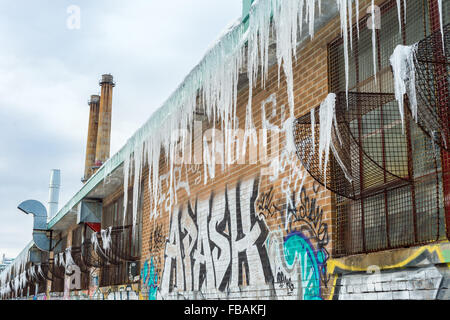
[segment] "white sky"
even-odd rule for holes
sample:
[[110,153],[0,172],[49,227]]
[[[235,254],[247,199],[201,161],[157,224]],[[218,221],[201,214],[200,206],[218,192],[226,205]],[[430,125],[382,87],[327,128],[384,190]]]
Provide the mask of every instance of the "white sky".
[[[89,109],[87,103],[91,94],[98,94],[100,74],[111,73],[116,83],[113,96],[111,155],[118,151],[130,137],[170,95],[204,55],[209,46],[227,25],[241,16],[241,0],[173,0],[169,1],[141,0],[126,1],[120,0],[0,0],[0,260],[3,253],[14,258],[31,239],[33,218],[17,210],[17,204],[28,199],[36,199],[47,205],[50,170],[56,168],[61,170],[60,208],[83,186],[80,180],[84,172],[85,149]],[[80,29],[69,29],[66,24],[70,16],[67,10],[72,4],[80,7]]]

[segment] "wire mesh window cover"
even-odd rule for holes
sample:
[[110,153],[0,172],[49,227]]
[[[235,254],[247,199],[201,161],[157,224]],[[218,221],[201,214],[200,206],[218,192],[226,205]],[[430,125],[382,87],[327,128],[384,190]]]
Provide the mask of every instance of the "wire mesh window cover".
[[394,94],[362,93],[348,93],[342,92],[336,95],[336,101],[335,124],[332,131],[331,142],[332,150],[327,167],[320,166],[319,159],[319,139],[313,139],[312,129],[315,137],[319,137],[320,121],[319,117],[320,107],[315,109],[314,128],[312,128],[311,112],[297,119],[295,123],[295,139],[297,150],[297,154],[303,165],[313,178],[333,192],[350,199],[359,199],[380,189],[393,184],[406,183],[410,180],[408,173],[408,162],[406,137],[402,133],[402,124]]
[[44,272],[43,265],[48,265],[49,253],[45,251],[38,250],[40,256],[39,259],[39,263],[30,262],[28,275],[29,291],[30,295],[42,293],[46,292],[47,280],[50,280],[47,273]]
[[[444,40],[440,31],[436,31],[426,38],[418,43],[416,51],[415,70],[416,86],[416,90],[418,105],[417,115],[419,125],[443,148],[450,151],[450,103],[449,99],[450,73],[450,23],[444,26]],[[443,39],[444,41],[444,50],[443,47]]]
[[66,237],[61,240],[61,245],[59,250],[55,249],[53,253],[53,259],[50,259],[47,265],[48,271],[51,275],[52,281],[51,288],[51,292],[64,292],[64,282],[66,270],[65,269],[64,263],[59,263],[60,258],[60,254],[63,253],[66,248],[67,241]]
[[[97,234],[97,240],[99,244],[99,251],[105,262],[101,268],[100,285],[102,286],[123,284],[136,282],[134,278],[130,276],[128,268],[128,262],[139,262],[141,249],[141,230],[142,202],[141,196],[138,206],[138,213],[136,223],[133,229],[132,207],[133,201],[132,192],[129,191],[129,197],[127,207],[127,213],[124,220],[123,198],[120,198],[105,208],[102,217],[102,226],[103,234]],[[106,246],[104,240],[108,237],[110,237]]]
[[[90,279],[90,266],[87,264],[85,262],[82,255],[83,251],[83,236],[85,231],[86,225],[82,224],[75,228],[72,232],[72,245],[71,252],[72,258],[77,266],[79,267],[80,273],[80,290],[85,290],[89,289]],[[77,288],[72,290],[78,290]]]
[[[407,3],[405,16],[402,7],[401,32],[399,30],[396,1],[387,1],[381,5],[381,29],[376,30],[376,69],[373,64],[372,30],[366,29],[368,16],[360,20],[360,34],[358,39],[355,25],[353,36],[353,48],[349,57],[349,95],[348,108],[342,102],[342,93],[337,94],[336,125],[332,133],[332,140],[336,148],[336,152],[352,179],[351,183],[345,176],[344,171],[331,151],[327,172],[327,187],[336,190],[336,235],[334,249],[335,256],[369,252],[399,247],[404,247],[441,239],[445,234],[441,157],[442,150],[423,129],[424,125],[411,119],[411,113],[405,110],[405,129],[403,133],[397,103],[393,98],[394,88],[393,77],[389,59],[397,44],[410,45],[421,41],[425,42],[433,36],[430,31],[429,0],[412,0]],[[305,166],[312,166],[311,173],[317,166],[317,144],[313,149],[310,114],[298,119],[295,127],[297,144],[298,154]],[[345,92],[345,71],[342,38],[329,44],[329,86],[331,92]],[[318,141],[318,124],[316,120],[315,136]],[[444,24],[448,19],[448,14],[444,9]],[[316,172],[316,176],[324,178],[323,172]],[[448,9],[448,0],[442,5]],[[317,109],[315,119],[319,119]]]

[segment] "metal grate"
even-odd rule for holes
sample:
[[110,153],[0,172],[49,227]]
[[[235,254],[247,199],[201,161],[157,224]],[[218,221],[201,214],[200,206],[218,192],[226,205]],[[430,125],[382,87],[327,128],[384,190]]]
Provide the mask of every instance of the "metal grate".
[[[401,8],[402,18],[398,19],[396,1],[388,0],[381,5],[381,29],[376,30],[376,69],[373,61],[372,31],[367,28],[368,15],[359,20],[360,36],[353,32],[353,48],[349,57],[349,95],[348,110],[342,101],[338,101],[336,108],[337,127],[341,134],[345,147],[340,147],[346,165],[353,177],[352,184],[343,179],[339,163],[331,155],[327,185],[337,190],[335,198],[336,218],[336,231],[333,256],[340,256],[414,245],[442,239],[445,235],[445,228],[441,158],[442,136],[446,136],[442,113],[436,102],[445,102],[448,111],[448,92],[443,94],[442,87],[436,80],[436,55],[437,43],[431,33],[430,16],[430,0],[409,0],[405,11]],[[419,42],[417,73],[419,104],[427,103],[434,113],[427,113],[426,108],[420,110],[418,124],[413,120],[409,108],[405,108],[404,129],[401,122],[397,103],[392,98],[394,85],[389,59],[397,44],[409,45]],[[342,39],[337,39],[329,45],[329,86],[332,93],[345,91],[345,74]],[[434,120],[434,126],[429,126],[432,130],[424,130],[431,116]],[[332,143],[339,143],[334,131]],[[342,100],[342,94],[338,94],[338,100]],[[425,44],[432,41],[431,45]]]
[[[137,267],[139,267],[140,254],[141,248],[141,232],[142,198],[144,197],[139,197],[140,201],[138,211],[138,215],[133,231],[132,210],[132,192],[129,191],[129,197],[127,207],[127,214],[124,222],[123,209],[123,198],[120,198],[105,209],[102,219],[102,228],[105,230],[110,228],[111,241],[108,249],[104,250],[101,248],[98,249],[98,254],[103,258],[104,262],[101,268],[100,285],[102,286],[124,284],[136,282],[134,278],[130,278],[128,267],[130,262],[135,262]],[[101,247],[103,246],[103,241],[100,234],[98,234],[98,241]]]
[[440,31],[437,31],[418,43],[416,53],[416,59],[415,63],[416,73],[416,89],[418,104],[417,116],[418,123],[427,134],[437,143],[446,150],[450,150],[450,132],[449,121],[450,103],[449,99],[450,69],[450,23],[444,27],[444,43],[445,53],[442,46],[442,36]]
[[379,189],[395,183],[399,180],[409,181],[408,174],[408,161],[405,136],[401,134],[402,125],[393,94],[362,93],[348,93],[348,100],[345,91],[336,95],[336,114],[332,134],[332,147],[336,150],[330,153],[330,160],[326,168],[319,165],[319,131],[320,123],[319,114],[320,106],[315,111],[314,140],[311,125],[311,117],[310,113],[296,120],[295,125],[295,139],[297,150],[297,154],[306,170],[320,183],[341,196],[352,199],[358,199]]

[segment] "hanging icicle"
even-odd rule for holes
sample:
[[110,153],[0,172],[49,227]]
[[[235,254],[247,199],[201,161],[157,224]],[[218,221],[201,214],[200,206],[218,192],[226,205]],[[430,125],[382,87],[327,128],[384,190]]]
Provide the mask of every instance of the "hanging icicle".
[[417,48],[417,44],[409,46],[398,45],[389,59],[393,70],[394,82],[395,96],[398,103],[400,116],[401,116],[402,126],[404,131],[404,95],[408,94],[409,102],[413,118],[417,121],[417,104],[415,82],[415,56]]
[[111,226],[105,230],[102,229],[101,232],[102,243],[102,247],[105,251],[109,249],[111,245],[111,234],[112,228]]
[[[174,160],[177,155],[177,145],[166,132],[185,131],[180,138],[182,142],[192,137],[194,114],[196,110],[202,110],[208,120],[221,123],[226,130],[238,129],[236,118],[238,82],[240,74],[245,67],[247,68],[249,91],[245,129],[245,139],[254,138],[254,127],[252,119],[252,102],[253,88],[259,77],[263,89],[267,80],[269,65],[269,47],[273,38],[276,45],[276,58],[279,72],[283,70],[287,87],[289,118],[294,119],[294,86],[292,65],[297,56],[298,34],[302,35],[302,22],[307,24],[310,37],[315,37],[316,4],[319,8],[318,15],[322,14],[322,5],[320,1],[312,0],[260,0],[254,2],[250,10],[248,29],[239,21],[228,27],[224,34],[208,51],[202,60],[187,76],[180,86],[137,132],[129,140],[123,150],[125,157],[123,168],[124,172],[124,224],[128,206],[128,197],[127,192],[130,176],[134,173],[135,183],[133,193],[133,226],[135,222],[139,198],[139,183],[143,166],[147,163],[149,167],[149,182],[148,187],[151,194],[151,217],[156,217],[159,213],[157,209],[161,192],[159,166],[160,156],[163,156],[169,169],[169,182],[164,193],[170,197],[169,203],[174,203],[176,193],[173,175],[175,169]],[[352,44],[352,26],[353,4],[351,0],[335,0],[338,7],[341,21],[341,31],[344,42],[346,89],[348,93],[349,48]],[[234,141],[226,135],[224,150],[232,150],[231,145]],[[356,18],[359,18],[359,1],[355,0]],[[107,176],[112,167],[106,163],[104,169]],[[183,156],[192,153],[184,151],[184,143],[181,143]],[[212,172],[213,163],[208,163],[208,170]],[[162,123],[165,130],[160,130]],[[222,170],[227,166],[223,165]]]

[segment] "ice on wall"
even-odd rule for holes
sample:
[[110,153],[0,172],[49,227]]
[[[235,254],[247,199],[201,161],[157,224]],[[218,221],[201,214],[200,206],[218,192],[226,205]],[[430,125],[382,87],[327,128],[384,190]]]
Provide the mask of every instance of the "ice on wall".
[[111,234],[112,228],[111,226],[104,230],[102,228],[101,233],[102,243],[102,247],[105,251],[109,249],[111,245]]
[[319,157],[319,164],[320,168],[324,168],[324,180],[326,184],[326,170],[329,157],[330,145],[332,142],[332,134],[333,122],[335,111],[336,96],[334,93],[330,93],[322,103],[321,103],[319,111],[319,119],[320,123],[319,130],[319,145],[318,149]]
[[64,254],[65,258],[64,267],[66,270],[70,267],[72,266],[76,266],[76,264],[71,254],[71,247],[67,247],[69,248],[66,248]]
[[[180,147],[182,154],[190,156],[191,152],[186,152],[184,142],[191,137],[195,110],[201,110],[209,121],[220,123],[222,128],[229,130],[237,129],[236,113],[237,103],[237,87],[240,74],[246,67],[249,84],[249,95],[245,131],[246,140],[250,140],[255,134],[252,118],[252,91],[259,78],[263,88],[267,79],[269,64],[269,48],[274,41],[280,81],[282,70],[286,81],[290,122],[285,125],[293,124],[294,117],[294,94],[292,65],[297,58],[296,50],[302,31],[302,24],[306,23],[310,37],[314,37],[314,24],[322,9],[321,1],[313,0],[260,0],[254,2],[250,10],[248,29],[241,23],[235,23],[228,27],[224,34],[208,51],[202,60],[186,77],[180,86],[137,132],[128,140],[124,151],[126,155],[123,167],[124,173],[124,190],[126,190],[133,174],[135,180],[133,199],[133,223],[136,219],[139,197],[139,183],[143,166],[149,164],[149,191],[151,195],[151,218],[158,215],[157,207],[161,193],[159,181],[160,155],[164,158],[169,170],[168,190],[163,191],[173,200],[175,196],[175,182],[173,176],[175,158]],[[349,40],[351,45],[352,38],[349,34],[352,24],[353,4],[357,10],[356,14],[359,18],[359,1],[343,0],[335,0],[338,7],[341,21],[341,32],[344,39],[346,86],[348,91],[348,69]],[[168,133],[177,131],[185,132],[178,141],[173,141]],[[225,135],[224,150],[231,150],[232,139]],[[126,215],[130,214],[127,209],[128,194],[124,194],[124,224]],[[207,163],[208,172],[215,174],[212,163]],[[104,165],[107,172],[111,167],[106,162]],[[225,170],[229,161],[221,169]]]
[[372,30],[372,45],[373,65],[373,70],[375,85],[377,81],[376,73],[377,75],[377,56],[376,37],[376,27],[375,20],[376,22],[374,0],[372,0],[371,5],[371,18],[372,22],[371,26]]
[[395,96],[398,103],[402,123],[402,127],[404,130],[404,95],[408,94],[409,102],[413,118],[417,121],[417,104],[415,82],[415,65],[417,44],[409,46],[399,45],[395,48],[393,53],[390,58],[390,62],[393,71],[394,81]]

